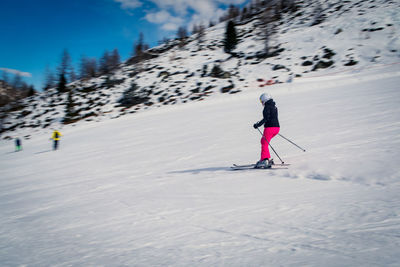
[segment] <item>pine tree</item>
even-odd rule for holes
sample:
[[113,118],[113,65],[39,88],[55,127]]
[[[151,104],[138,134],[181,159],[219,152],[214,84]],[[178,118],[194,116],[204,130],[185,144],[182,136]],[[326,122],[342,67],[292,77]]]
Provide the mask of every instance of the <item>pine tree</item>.
[[211,71],[210,76],[213,77],[218,78],[222,78],[224,74],[224,72],[220,66],[218,65],[214,65],[213,69]]
[[79,113],[74,109],[75,104],[73,100],[72,93],[73,95],[72,91],[68,91],[68,96],[65,108],[65,116],[63,120],[63,123],[66,124],[74,122],[78,120],[79,118]]
[[227,53],[231,53],[231,52],[236,46],[238,42],[235,26],[233,21],[229,21],[227,24],[225,35],[224,46],[224,51]]
[[62,93],[67,91],[67,87],[66,86],[67,82],[64,74],[60,74],[59,80],[58,84],[57,89],[59,93]]
[[33,85],[30,85],[28,89],[27,96],[28,97],[30,97],[36,94],[36,91]]

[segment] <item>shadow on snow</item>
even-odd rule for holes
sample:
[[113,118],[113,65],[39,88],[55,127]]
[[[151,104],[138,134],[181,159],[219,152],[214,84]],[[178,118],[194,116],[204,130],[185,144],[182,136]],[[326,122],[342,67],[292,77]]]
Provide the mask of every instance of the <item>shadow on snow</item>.
[[174,171],[168,173],[191,173],[195,174],[204,172],[208,172],[225,171],[231,171],[230,167],[211,167],[207,168],[191,169],[188,170]]

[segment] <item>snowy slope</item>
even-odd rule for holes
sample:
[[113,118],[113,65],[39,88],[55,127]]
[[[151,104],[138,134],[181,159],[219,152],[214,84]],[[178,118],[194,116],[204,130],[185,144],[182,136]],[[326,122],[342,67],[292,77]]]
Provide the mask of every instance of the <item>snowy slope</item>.
[[[203,42],[199,44],[195,35],[189,38],[186,45],[182,48],[171,44],[154,48],[149,51],[157,57],[141,63],[131,65],[126,62],[112,74],[99,77],[94,79],[77,81],[69,85],[73,94],[74,108],[80,120],[73,125],[86,124],[152,109],[192,102],[203,101],[222,95],[251,91],[271,80],[277,83],[284,83],[291,79],[301,79],[318,75],[345,74],[355,70],[363,70],[400,62],[400,45],[399,34],[400,24],[399,5],[397,1],[376,0],[368,1],[319,1],[297,1],[299,9],[295,12],[282,14],[282,18],[275,28],[277,33],[271,40],[271,51],[276,56],[265,58],[260,55],[264,46],[258,20],[254,19],[236,26],[240,42],[235,50],[236,56],[232,56],[223,52],[223,39],[225,31],[225,22],[206,30]],[[65,116],[67,94],[60,95],[54,90],[50,90],[23,102],[10,113],[5,122],[6,132],[2,134],[2,138],[11,138],[18,135],[27,139],[34,138],[38,134],[50,131],[51,127],[63,127],[61,122]],[[124,91],[131,87],[134,82],[142,91],[147,93],[149,98],[147,102],[128,108],[121,107],[118,102]],[[226,74],[225,78],[210,77],[211,69],[218,64]],[[320,6],[324,19],[320,24],[314,25],[316,6]]]
[[397,64],[330,76],[298,79],[293,83],[267,87],[279,106],[281,133],[307,149],[306,154],[277,136],[271,143],[284,160],[292,164],[288,170],[254,170],[241,172],[228,170],[231,164],[254,162],[259,158],[259,134],[251,125],[260,118],[262,110],[257,97],[266,88],[257,88],[238,94],[217,96],[205,101],[166,107],[97,123],[64,128],[60,151],[50,151],[49,133],[43,133],[23,143],[25,151],[13,153],[12,142],[0,141],[0,262],[3,266],[398,266],[400,262],[400,170],[397,160],[400,156],[400,115],[399,98],[400,68]]

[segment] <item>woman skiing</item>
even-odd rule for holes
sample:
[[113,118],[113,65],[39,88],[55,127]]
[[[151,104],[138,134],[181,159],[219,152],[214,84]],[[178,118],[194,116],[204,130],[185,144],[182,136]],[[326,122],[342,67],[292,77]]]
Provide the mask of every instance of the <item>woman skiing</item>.
[[263,135],[261,139],[261,158],[256,164],[255,168],[270,168],[273,162],[270,155],[269,148],[269,144],[272,138],[278,134],[280,129],[278,118],[278,110],[271,96],[267,93],[263,93],[260,97],[260,101],[264,107],[263,112],[263,119],[252,126],[256,129],[262,125],[264,125],[264,130]]

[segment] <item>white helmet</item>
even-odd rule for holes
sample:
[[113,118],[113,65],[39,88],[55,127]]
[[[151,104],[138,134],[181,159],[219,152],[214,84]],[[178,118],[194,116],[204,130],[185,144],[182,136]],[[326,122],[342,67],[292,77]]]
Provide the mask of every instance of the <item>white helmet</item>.
[[273,98],[272,97],[271,95],[267,93],[263,93],[260,97],[260,101],[263,105],[268,101]]

